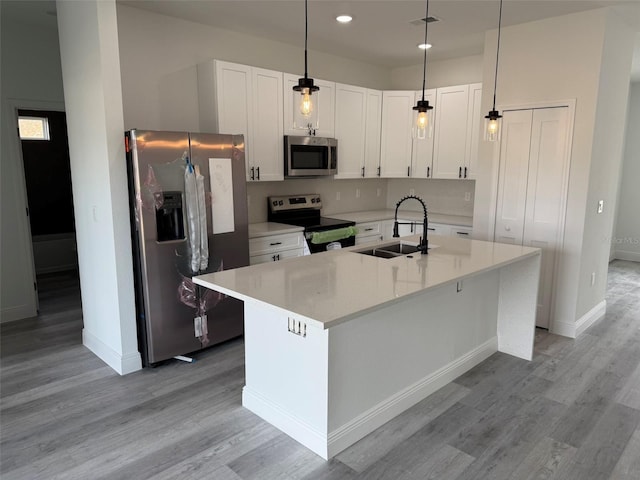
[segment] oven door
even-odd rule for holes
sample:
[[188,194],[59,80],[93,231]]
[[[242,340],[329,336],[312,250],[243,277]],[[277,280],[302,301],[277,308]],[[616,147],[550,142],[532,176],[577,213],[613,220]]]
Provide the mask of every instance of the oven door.
[[355,235],[342,239],[329,242],[317,243],[312,243],[312,236],[313,232],[306,232],[305,235],[307,242],[309,250],[312,254],[317,253],[323,252],[331,249],[336,248],[334,244],[339,243],[341,248],[351,247],[355,245]]

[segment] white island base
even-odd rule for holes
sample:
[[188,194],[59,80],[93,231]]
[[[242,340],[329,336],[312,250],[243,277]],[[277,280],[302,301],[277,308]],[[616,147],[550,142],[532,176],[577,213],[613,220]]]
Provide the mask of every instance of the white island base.
[[[375,283],[381,287],[397,289],[377,307],[370,307],[336,320],[318,323],[308,311],[303,314],[282,308],[286,295],[272,303],[248,295],[249,285],[234,275],[233,284],[219,276],[213,282],[205,276],[195,279],[198,283],[245,300],[245,341],[246,385],[243,390],[243,405],[325,459],[332,457],[498,351],[528,360],[532,359],[540,259],[539,250],[526,249],[479,267],[466,258],[456,260],[457,278],[441,283],[443,260],[450,260],[445,247],[436,255],[430,253],[428,263],[419,268],[422,278],[405,274],[411,260],[367,258],[360,262],[378,262],[380,276]],[[344,255],[364,257],[344,250],[333,255],[329,252],[291,261],[306,262],[307,271],[313,272],[319,257],[324,256],[336,288],[344,288],[336,277]],[[339,301],[341,294],[325,285],[316,292],[327,301]],[[254,271],[255,289],[259,289],[268,275],[265,269]],[[370,289],[370,295],[376,294],[370,279],[350,288]],[[350,275],[357,275],[357,265],[350,265]],[[352,294],[354,305],[361,295]],[[461,240],[479,245],[487,242]],[[319,305],[307,305],[311,312]],[[398,264],[394,271],[391,261]]]

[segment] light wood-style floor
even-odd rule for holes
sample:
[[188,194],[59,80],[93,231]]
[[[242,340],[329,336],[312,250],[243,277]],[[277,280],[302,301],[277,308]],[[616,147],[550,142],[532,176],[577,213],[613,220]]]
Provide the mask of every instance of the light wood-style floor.
[[81,345],[81,312],[77,279],[71,275],[40,278],[41,314],[36,318],[1,326],[1,479],[213,479],[217,480],[320,479],[437,479],[442,480],[519,479],[640,479],[640,263],[617,261],[611,264],[607,314],[575,341],[538,331],[535,358],[531,363],[498,353],[353,446],[328,463],[240,406],[243,381],[243,342],[239,339],[198,354],[194,364],[176,362],[120,377]]

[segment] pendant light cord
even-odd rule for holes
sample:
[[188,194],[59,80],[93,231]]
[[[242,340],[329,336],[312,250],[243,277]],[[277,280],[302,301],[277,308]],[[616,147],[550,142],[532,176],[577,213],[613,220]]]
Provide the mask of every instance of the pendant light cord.
[[305,71],[304,75],[305,79],[308,77],[307,64],[307,47],[308,25],[308,21],[307,4],[307,0],[305,0],[305,49],[304,53],[305,61]]
[[500,47],[501,25],[502,8],[503,0],[500,0],[499,15],[498,35],[497,40],[496,63],[494,81],[493,107],[494,112],[495,111],[496,97],[497,81],[498,73],[499,51]]
[[427,34],[428,30],[429,8],[429,2],[430,1],[426,0],[426,5],[425,28],[425,32],[424,41],[425,47],[424,51],[423,72],[422,98],[423,102],[425,99],[426,74],[426,68],[427,46]]

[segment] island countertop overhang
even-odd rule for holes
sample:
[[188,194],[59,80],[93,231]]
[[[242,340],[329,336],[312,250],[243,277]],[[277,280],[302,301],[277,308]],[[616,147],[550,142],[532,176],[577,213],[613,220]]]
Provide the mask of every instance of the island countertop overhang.
[[[386,259],[361,254],[356,252],[369,247],[386,245],[394,242],[384,241],[316,254],[203,275],[194,277],[195,283],[241,300],[277,309],[312,327],[327,329],[369,312],[403,300],[431,289],[499,268],[532,256],[540,255],[540,249],[461,238],[429,235],[431,248],[428,255],[415,254]],[[403,237],[402,242],[417,244],[419,236]]]

